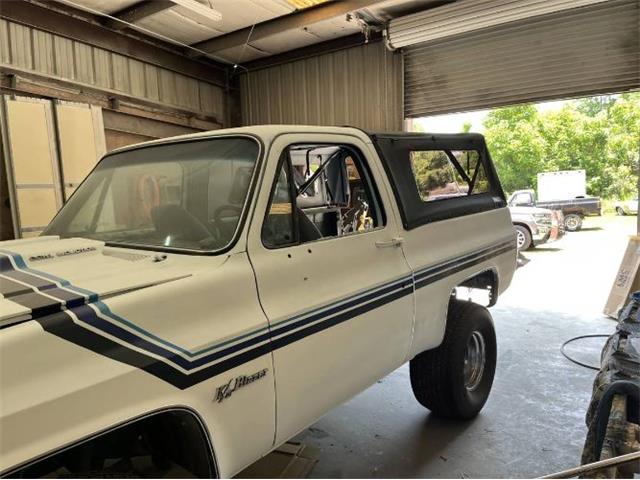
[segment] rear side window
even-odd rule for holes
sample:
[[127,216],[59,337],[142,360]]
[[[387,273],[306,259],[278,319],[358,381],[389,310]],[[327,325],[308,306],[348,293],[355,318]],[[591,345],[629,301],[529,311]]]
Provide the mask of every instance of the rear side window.
[[411,168],[419,195],[422,201],[427,202],[462,196],[489,192],[487,177],[480,159],[480,153],[475,150],[423,150],[410,152],[410,158]]
[[389,177],[393,191],[399,207],[405,229],[409,230],[425,224],[482,212],[506,206],[505,198],[483,137],[477,134],[405,134],[373,134],[371,137]]

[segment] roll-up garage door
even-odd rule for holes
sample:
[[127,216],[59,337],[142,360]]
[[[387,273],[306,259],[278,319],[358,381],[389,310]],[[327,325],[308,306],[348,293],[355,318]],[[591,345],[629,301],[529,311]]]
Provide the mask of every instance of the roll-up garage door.
[[640,89],[640,0],[612,0],[592,5],[519,20],[433,40],[404,47],[405,117],[416,117],[528,102],[626,91]]

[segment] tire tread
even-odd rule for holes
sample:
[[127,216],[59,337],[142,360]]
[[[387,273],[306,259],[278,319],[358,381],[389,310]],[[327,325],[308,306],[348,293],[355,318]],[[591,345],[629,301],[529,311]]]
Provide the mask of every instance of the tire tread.
[[[464,411],[456,400],[451,380],[453,373],[451,360],[454,349],[459,348],[456,344],[464,334],[468,327],[464,320],[481,312],[490,315],[488,311],[480,305],[469,301],[463,301],[452,298],[449,304],[444,339],[439,347],[421,353],[410,361],[410,379],[414,394],[419,403],[438,416],[446,418],[466,419],[474,417],[478,411]],[[493,379],[493,372],[491,372],[491,382]]]

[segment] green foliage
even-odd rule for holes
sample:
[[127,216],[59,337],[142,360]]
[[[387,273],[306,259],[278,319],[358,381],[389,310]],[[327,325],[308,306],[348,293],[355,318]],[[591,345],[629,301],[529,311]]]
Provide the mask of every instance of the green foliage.
[[487,141],[505,190],[510,191],[527,188],[536,188],[537,173],[547,171],[585,169],[587,176],[587,190],[589,194],[610,198],[630,198],[637,193],[638,163],[640,152],[640,93],[630,93],[615,97],[595,97],[577,100],[566,104],[559,111],[539,112],[534,105],[521,105],[497,109],[489,113],[484,123]]
[[[411,163],[418,190],[422,199],[426,201],[434,196],[463,194],[469,192],[469,185],[454,167],[445,151],[434,150],[432,151],[415,151],[411,153]],[[448,152],[456,157],[460,166],[465,172],[468,178],[473,179],[477,168],[481,169],[476,178],[473,193],[487,192],[489,187],[487,178],[483,168],[479,161],[479,154],[472,150]]]
[[418,152],[412,152],[411,160],[412,166],[418,189],[423,200],[428,200],[430,192],[437,191],[453,181],[453,177],[449,161],[444,152],[438,151],[420,151]]

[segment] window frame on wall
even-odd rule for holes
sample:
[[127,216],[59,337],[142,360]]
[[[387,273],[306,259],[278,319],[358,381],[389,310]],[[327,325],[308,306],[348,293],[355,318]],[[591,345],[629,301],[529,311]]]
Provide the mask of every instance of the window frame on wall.
[[[272,184],[269,193],[269,197],[260,232],[261,242],[266,249],[272,250],[349,237],[366,234],[370,232],[381,230],[387,226],[387,214],[380,193],[379,188],[374,178],[366,155],[357,147],[349,143],[317,142],[296,142],[288,145],[282,150]],[[305,145],[315,145],[319,147],[338,147],[347,151],[351,157],[365,190],[365,194],[372,204],[370,207],[377,223],[374,227],[363,231],[354,231],[341,235],[323,236],[313,240],[301,241],[300,234],[299,221],[296,214],[298,205],[297,198],[299,194],[294,178],[293,164],[290,153],[292,148]],[[281,173],[286,163],[287,179],[292,201],[291,205],[292,227],[294,229],[291,242],[274,246],[265,241],[264,228],[268,221],[274,197],[274,193]],[[301,214],[306,215],[303,210]],[[346,161],[345,158],[339,161]]]

